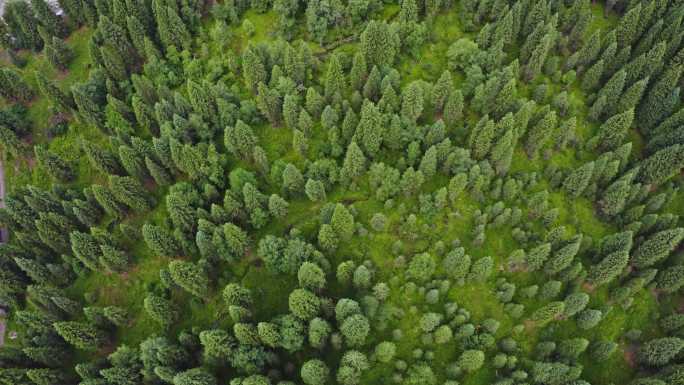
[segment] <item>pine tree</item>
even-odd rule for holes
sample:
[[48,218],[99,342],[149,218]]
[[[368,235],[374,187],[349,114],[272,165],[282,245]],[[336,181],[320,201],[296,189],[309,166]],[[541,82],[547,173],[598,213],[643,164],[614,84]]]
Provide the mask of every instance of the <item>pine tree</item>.
[[129,263],[129,259],[127,255],[122,251],[116,248],[109,245],[104,244],[99,246],[102,253],[99,260],[100,264],[105,267],[108,271],[113,272],[122,272],[127,268]]
[[634,119],[634,110],[630,109],[622,113],[613,116],[607,120],[600,126],[597,134],[590,141],[591,145],[597,147],[602,151],[607,151],[614,150],[621,145]]
[[131,177],[122,177],[113,175],[109,175],[109,180],[110,188],[116,199],[139,212],[143,212],[152,208],[153,204],[152,199],[148,191],[135,179]]
[[166,329],[176,321],[178,317],[178,310],[176,305],[171,301],[165,298],[156,295],[152,293],[148,293],[144,300],[144,308],[148,315],[160,324],[161,324],[162,328]]
[[470,133],[469,142],[473,154],[473,158],[478,159],[484,159],[490,151],[496,131],[495,132],[496,127],[494,121],[491,120],[488,115],[484,115]]
[[394,31],[390,25],[385,22],[380,22],[372,19],[367,25],[360,37],[361,50],[364,54],[368,65],[381,67],[385,65],[390,65],[393,63],[399,47],[399,38],[396,31]]
[[662,76],[652,85],[639,105],[636,116],[638,125],[642,132],[647,132],[654,127],[669,115],[667,108],[665,108],[663,101],[669,98],[676,89],[683,70],[682,65],[676,65],[665,70]]
[[34,95],[33,91],[17,72],[12,69],[7,67],[0,68],[0,95],[4,96],[6,99],[25,103],[30,101]]
[[125,30],[120,26],[114,23],[106,16],[100,16],[98,23],[98,30],[107,46],[112,46],[116,56],[120,58],[127,66],[135,62],[135,51],[128,38]]
[[175,260],[169,263],[169,272],[174,282],[185,290],[194,295],[201,298],[206,298],[209,290],[209,280],[205,271],[199,266],[190,262],[179,260]]
[[346,81],[340,60],[338,55],[333,54],[330,59],[330,60],[325,78],[325,98],[330,101],[340,100],[346,89]]
[[38,31],[38,21],[35,17],[34,12],[26,1],[10,1],[5,4],[3,18],[10,28],[11,31],[17,40],[17,45],[22,48],[38,50],[42,47],[42,40]]
[[224,139],[226,147],[234,156],[246,158],[250,157],[252,148],[256,145],[257,139],[250,126],[249,126],[241,120],[238,120],[234,127],[226,127]]
[[352,67],[350,71],[350,81],[352,90],[356,90],[361,91],[364,84],[368,75],[368,68],[366,60],[366,57],[363,52],[359,51],[353,57]]
[[366,158],[361,150],[354,140],[348,146],[342,168],[340,172],[342,180],[348,180],[355,179],[363,175],[366,170]]
[[574,198],[580,197],[588,186],[593,174],[595,164],[592,160],[591,162],[586,163],[572,172],[563,182],[563,189]]
[[636,248],[632,255],[632,263],[639,269],[650,267],[659,262],[667,258],[672,251],[677,247],[684,237],[684,228],[673,228],[675,229],[663,230],[652,235]]
[[620,98],[616,103],[615,109],[615,113],[618,114],[627,111],[627,110],[636,108],[644,93],[649,82],[649,78],[647,77],[643,79],[636,82],[631,86],[627,88]]
[[507,174],[511,164],[516,142],[515,134],[513,130],[508,130],[503,135],[493,146],[491,152],[491,160],[498,175],[503,175]]
[[343,204],[336,204],[332,214],[330,225],[340,239],[346,240],[350,239],[353,234],[354,230],[354,219],[351,213],[347,209]]
[[102,331],[87,323],[69,321],[64,322],[57,322],[54,324],[54,328],[61,337],[69,343],[80,349],[87,350],[93,350],[103,345],[107,341],[107,337]]
[[381,113],[371,101],[365,100],[361,110],[361,115],[359,123],[356,129],[355,139],[362,144],[366,154],[370,157],[373,158],[377,156],[383,139],[384,130]]
[[45,28],[49,35],[60,38],[66,36],[68,31],[64,22],[61,17],[54,13],[45,0],[31,0],[31,4],[36,18],[41,25]]
[[553,254],[544,264],[544,270],[546,274],[551,275],[557,274],[569,266],[570,266],[581,245],[582,236],[581,234],[574,237],[564,246]]
[[246,85],[252,92],[256,92],[258,84],[267,81],[268,75],[265,66],[255,48],[248,46],[245,50],[242,56],[242,65],[243,75]]
[[606,98],[605,111],[604,115],[612,116],[614,111],[616,110],[617,104],[624,97],[622,92],[624,88],[626,76],[626,72],[624,70],[620,70],[613,75],[605,84],[598,93],[598,97],[605,96]]
[[640,164],[638,179],[643,183],[656,184],[660,184],[678,173],[684,166],[684,144],[677,144],[668,147],[657,152],[645,159]]
[[109,188],[99,185],[93,185],[92,190],[94,197],[97,202],[108,214],[118,218],[122,217],[126,211],[126,207],[122,203],[117,200]]
[[63,92],[43,74],[40,72],[36,71],[36,83],[38,83],[38,88],[43,95],[54,105],[64,112],[72,112],[76,107],[70,93]]
[[208,121],[216,124],[218,114],[217,107],[215,103],[215,97],[212,93],[212,88],[210,84],[206,82],[199,83],[188,79],[187,86],[187,91],[190,103],[195,111]]
[[74,179],[75,175],[71,167],[62,159],[58,156],[42,146],[34,146],[35,157],[39,164],[47,171],[49,175],[58,180],[64,182],[68,182]]
[[282,113],[281,111],[282,107],[282,101],[280,95],[277,90],[271,89],[263,83],[259,83],[257,90],[257,95],[256,99],[257,105],[261,111],[266,117],[271,125],[275,126],[279,126],[280,124]]
[[463,118],[464,99],[463,95],[460,90],[455,90],[449,94],[446,100],[444,108],[444,120],[447,126],[452,127]]
[[180,248],[171,234],[161,227],[149,224],[145,224],[142,228],[143,237],[148,247],[156,254],[162,256],[177,256],[180,252]]
[[676,337],[664,337],[650,340],[642,345],[639,349],[637,356],[639,361],[649,366],[657,367],[667,365],[684,347],[684,341]]
[[529,130],[525,146],[526,151],[529,157],[534,158],[539,150],[547,145],[548,140],[555,130],[557,119],[555,111],[548,110],[544,116]]
[[26,375],[31,381],[37,385],[49,385],[61,383],[67,383],[70,379],[67,373],[61,370],[57,369],[42,368],[40,369],[31,369],[27,370]]
[[625,13],[624,17],[621,17],[617,27],[616,28],[618,40],[618,44],[622,47],[631,46],[637,37],[637,33],[639,26],[639,21],[641,10],[641,4],[637,4],[637,5]]
[[46,41],[44,47],[44,52],[46,57],[53,68],[63,71],[67,70],[69,64],[73,57],[73,53],[71,49],[64,41],[57,37],[53,36],[50,41]]
[[96,271],[99,269],[98,261],[101,251],[95,238],[91,235],[77,231],[70,232],[70,239],[72,251],[78,260],[91,270]]
[[604,72],[604,60],[599,60],[587,70],[582,79],[581,87],[586,93],[596,88],[599,84],[602,76]]

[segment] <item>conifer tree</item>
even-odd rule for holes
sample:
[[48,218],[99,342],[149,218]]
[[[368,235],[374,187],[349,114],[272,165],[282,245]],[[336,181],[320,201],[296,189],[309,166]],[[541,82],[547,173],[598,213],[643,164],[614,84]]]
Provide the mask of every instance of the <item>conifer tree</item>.
[[529,130],[525,146],[526,151],[529,157],[534,158],[539,150],[547,145],[548,140],[555,130],[557,119],[555,111],[548,110],[544,116]]
[[58,70],[65,71],[72,59],[73,53],[71,49],[64,41],[57,37],[53,36],[50,41],[45,41],[44,50],[45,55],[52,67]]
[[282,102],[279,94],[277,90],[271,89],[263,83],[260,83],[257,88],[257,96],[256,101],[259,108],[273,126],[277,126],[280,124],[282,112]]
[[333,54],[330,59],[330,60],[325,78],[325,98],[329,101],[340,100],[346,89],[346,82],[344,73],[338,55]]
[[261,58],[253,47],[249,46],[244,51],[242,58],[242,67],[244,80],[247,86],[252,92],[256,92],[258,84],[262,82],[266,83],[268,75],[264,64]]
[[8,67],[0,68],[0,94],[8,100],[17,101],[25,103],[29,101],[33,98],[34,94],[33,90],[28,85],[20,76],[16,71]]
[[96,271],[99,269],[98,261],[101,251],[95,238],[91,235],[77,231],[70,232],[70,239],[72,251],[78,260],[91,270]]
[[675,144],[659,151],[651,155],[640,163],[638,179],[644,183],[655,184],[660,184],[678,173],[684,166],[684,144]]
[[591,162],[586,163],[572,172],[563,182],[563,189],[568,192],[571,196],[576,198],[582,195],[582,194],[588,186],[593,174],[595,164],[592,160]]
[[109,177],[110,188],[116,199],[139,212],[143,212],[152,208],[153,204],[152,199],[148,191],[135,179],[131,177],[123,177],[111,175]]
[[399,47],[399,38],[396,31],[392,29],[390,25],[385,22],[380,22],[372,19],[367,25],[360,37],[361,50],[364,54],[368,65],[375,66],[391,65],[393,63]]
[[636,116],[638,125],[641,130],[647,132],[654,127],[670,114],[663,101],[669,98],[675,90],[682,74],[683,69],[682,65],[676,65],[665,70],[662,76],[652,85],[639,105]]
[[172,235],[161,227],[149,224],[145,224],[142,228],[143,237],[148,247],[156,254],[162,256],[174,256],[180,254],[180,248]]
[[346,240],[350,238],[353,234],[354,230],[354,219],[351,213],[347,209],[344,205],[337,203],[332,214],[330,225],[340,239]]
[[360,91],[365,83],[368,75],[368,68],[366,60],[366,57],[362,51],[358,51],[353,58],[352,66],[350,72],[350,81],[352,90],[356,90]]
[[383,139],[384,129],[381,114],[373,103],[368,100],[365,100],[361,110],[361,115],[359,123],[356,129],[355,139],[362,144],[366,154],[372,158],[378,155],[379,150]]
[[618,44],[622,47],[631,46],[634,41],[637,37],[637,33],[639,26],[639,21],[641,10],[641,4],[637,4],[636,6],[627,11],[623,17],[622,16],[616,28],[618,40]]
[[636,82],[628,88],[624,92],[617,101],[615,107],[615,113],[618,114],[627,111],[627,110],[636,108],[644,93],[649,82],[649,78],[647,77]]
[[156,295],[152,293],[148,293],[144,300],[144,308],[148,315],[160,324],[165,330],[176,321],[178,317],[178,311],[173,302],[167,299]]
[[80,349],[87,350],[93,350],[103,345],[107,340],[106,335],[95,327],[87,323],[71,321],[67,321],[63,322],[56,322],[54,325],[56,332],[69,343]]
[[647,238],[644,242],[640,244],[632,254],[632,263],[639,269],[650,267],[659,262],[667,258],[672,251],[677,247],[684,237],[684,228],[673,228],[675,229],[664,230],[656,233]]
[[598,148],[603,151],[607,151],[614,150],[621,145],[634,119],[634,110],[630,109],[622,113],[614,115],[603,123],[599,128],[597,135],[590,140],[590,145]]
[[42,146],[34,146],[35,157],[39,164],[47,171],[49,175],[58,180],[64,182],[68,182],[74,179],[75,175],[71,167],[61,158],[49,150]]
[[36,83],[38,83],[38,88],[43,95],[55,106],[59,108],[63,112],[70,112],[74,110],[76,106],[70,92],[64,92],[57,87],[57,85],[50,81],[43,73],[36,71]]
[[637,356],[639,361],[649,366],[657,367],[667,365],[684,347],[684,341],[676,337],[664,337],[650,340],[642,345],[639,349]]
[[410,122],[414,122],[421,116],[424,106],[424,97],[421,85],[416,81],[410,83],[402,93],[402,98],[401,115]]
[[362,176],[366,170],[366,158],[361,150],[354,140],[348,146],[342,168],[340,172],[342,180],[350,180]]
[[54,12],[50,7],[45,0],[31,0],[31,6],[38,21],[46,30],[50,36],[59,37],[57,38],[65,37],[67,33],[67,29],[65,24],[61,17],[54,13]]
[[205,271],[199,266],[191,262],[179,260],[175,260],[169,263],[169,272],[174,282],[185,290],[194,295],[201,298],[206,298],[209,290],[209,280]]

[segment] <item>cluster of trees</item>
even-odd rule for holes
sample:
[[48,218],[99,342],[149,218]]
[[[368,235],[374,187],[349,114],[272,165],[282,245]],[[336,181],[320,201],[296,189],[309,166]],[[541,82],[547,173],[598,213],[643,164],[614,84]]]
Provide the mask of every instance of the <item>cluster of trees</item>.
[[[222,2],[211,9],[217,21],[210,35],[200,21],[207,4],[199,0],[108,1],[60,0],[66,18],[59,16],[42,0],[8,2],[0,29],[0,43],[14,55],[17,49],[41,50],[54,69],[66,70],[73,55],[64,39],[71,28],[85,24],[95,29],[87,48],[93,67],[88,76],[67,89],[38,72],[34,80],[11,68],[0,69],[0,95],[10,103],[28,104],[39,91],[55,109],[97,129],[105,140],[83,139],[74,151],[84,155],[98,182],[83,188],[73,155],[38,144],[32,150],[38,166],[56,182],[51,190],[28,186],[13,190],[0,214],[0,222],[12,230],[12,241],[0,250],[0,301],[8,306],[27,337],[0,359],[0,383],[171,383],[175,385],[212,385],[221,382],[227,365],[236,371],[230,384],[286,384],[291,380],[311,385],[363,383],[373,365],[388,369],[397,383],[435,384],[442,370],[450,385],[489,364],[497,369],[497,383],[583,384],[581,355],[601,363],[618,349],[615,341],[541,338],[528,358],[513,337],[527,329],[540,332],[553,322],[574,322],[581,332],[596,327],[612,309],[590,299],[589,292],[606,285],[612,302],[626,309],[646,286],[670,295],[684,286],[684,266],[670,257],[684,238],[678,217],[662,210],[675,194],[672,182],[684,167],[683,116],[679,92],[682,69],[683,6],[668,1],[609,1],[606,8],[622,13],[614,31],[591,31],[592,12],[588,1],[451,2],[403,0],[393,21],[371,20],[383,5],[377,2],[278,1]],[[145,314],[162,328],[137,346],[112,346],[117,327],[127,327],[131,315],[117,306],[94,306],[94,298],[70,298],[66,290],[80,275],[126,273],[132,262],[132,246],[141,240],[154,255],[168,262],[141,300]],[[464,29],[475,34],[452,41],[446,52],[448,68],[430,69],[433,81],[403,78],[394,65],[403,54],[418,55],[428,40],[435,16],[443,10],[457,12]],[[469,218],[473,225],[467,241],[474,248],[484,247],[492,230],[509,233],[520,247],[509,255],[504,269],[496,256],[473,257],[456,241],[450,251],[432,227],[465,204],[482,204]],[[288,40],[245,45],[238,53],[231,47],[211,59],[212,43],[225,45],[223,32],[250,8],[266,13],[272,6],[278,17],[277,28]],[[662,367],[679,362],[681,318],[675,313],[661,321],[665,336],[640,343],[637,361],[660,379],[676,376]],[[288,309],[262,318],[258,288],[247,288],[231,275],[235,267],[264,263],[261,272],[297,282],[296,288],[282,293]],[[553,204],[559,194],[574,204],[587,197],[616,231],[598,239],[560,224],[561,210]],[[511,335],[500,335],[500,320],[471,318],[470,305],[452,302],[452,286],[494,287],[494,296],[512,322]],[[182,291],[198,303],[220,293],[230,323],[176,331],[184,306]],[[393,277],[355,251],[356,241],[373,243],[376,237],[400,237],[409,244],[434,239],[432,249],[396,244]],[[0,117],[0,143],[15,157],[27,156],[25,117],[2,110]],[[519,171],[517,156],[547,160],[560,151],[581,154],[572,171],[549,164],[541,174]],[[296,41],[299,20],[304,20],[306,39],[322,43],[348,35],[359,41],[356,51],[316,55],[306,41]],[[355,195],[366,191],[385,208],[368,219],[370,234],[355,204],[338,199],[340,188]],[[290,206],[299,211],[302,201],[316,207],[310,227],[290,226]],[[74,373],[61,369],[74,360],[74,349],[94,351],[106,346],[100,358],[77,364]],[[437,345],[457,346],[448,366],[439,369],[434,361]],[[643,159],[632,158],[631,133],[636,126],[645,139]],[[532,273],[535,283],[518,288],[512,277],[520,270]],[[598,127],[587,135],[583,115]],[[589,105],[577,106],[577,86]],[[412,321],[410,334],[400,326],[402,318]],[[272,222],[287,222],[287,233]]]

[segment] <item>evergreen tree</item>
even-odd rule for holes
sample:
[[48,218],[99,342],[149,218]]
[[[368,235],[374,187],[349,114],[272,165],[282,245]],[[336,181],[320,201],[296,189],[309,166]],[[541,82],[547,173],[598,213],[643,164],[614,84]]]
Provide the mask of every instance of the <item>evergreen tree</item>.
[[684,341],[676,337],[664,337],[650,340],[640,347],[637,356],[639,361],[649,366],[653,366],[657,367],[667,365],[684,347]]
[[356,179],[364,174],[366,170],[366,158],[361,150],[354,140],[348,146],[347,150],[341,171],[340,170],[341,178],[344,180]]
[[142,228],[143,237],[148,247],[156,254],[162,256],[174,256],[180,254],[180,248],[173,236],[161,227],[149,224],[145,224]]
[[367,100],[365,100],[361,110],[361,115],[359,123],[356,129],[355,139],[362,144],[366,154],[372,158],[378,155],[378,154],[383,138],[384,131],[381,113],[373,103]]
[[642,98],[643,95],[649,82],[649,78],[647,77],[636,82],[628,88],[624,92],[616,103],[615,112],[617,114],[624,112],[630,109],[636,108],[637,105]]
[[354,230],[354,218],[344,205],[339,203],[335,205],[330,222],[331,227],[339,238],[345,240],[350,239],[353,234]]
[[638,246],[632,254],[632,262],[637,268],[641,269],[649,267],[667,258],[670,254],[684,238],[684,228],[675,228],[673,229],[665,230],[655,233]]
[[624,16],[620,18],[620,22],[616,28],[618,40],[618,44],[622,47],[631,46],[637,37],[637,32],[639,27],[641,8],[641,4],[638,4],[626,12]]
[[661,150],[651,155],[640,163],[638,178],[641,182],[652,184],[660,184],[678,173],[684,166],[684,144],[676,144]]
[[87,350],[93,350],[103,345],[107,341],[107,337],[102,331],[87,323],[71,321],[67,321],[63,322],[56,322],[54,325],[55,330],[64,340],[80,349]]
[[17,101],[25,103],[29,102],[34,97],[34,92],[16,71],[8,67],[0,68],[0,95],[11,101]]
[[380,22],[372,19],[367,25],[360,37],[361,50],[364,55],[369,66],[376,66],[390,65],[393,63],[399,47],[399,38],[397,33],[390,25],[385,22]]
[[176,321],[178,317],[178,311],[173,302],[165,298],[149,293],[144,300],[144,308],[148,315],[160,324],[165,330]]
[[261,57],[257,53],[255,48],[248,46],[245,50],[242,56],[242,67],[244,79],[247,86],[252,92],[256,92],[258,84],[267,81],[268,75],[264,64]]
[[36,72],[36,81],[41,92],[50,102],[64,112],[69,112],[75,109],[75,105],[70,93],[66,93],[62,91],[43,74],[39,72]]
[[148,191],[135,179],[131,177],[122,177],[113,175],[109,175],[109,181],[111,190],[117,200],[137,211],[142,212],[149,210],[153,207],[152,199]]
[[576,198],[582,195],[582,194],[588,186],[593,174],[595,163],[592,161],[585,164],[575,170],[564,180],[563,185],[564,190],[568,192],[571,196]]
[[599,148],[600,150],[605,151],[614,150],[621,145],[634,119],[634,110],[630,109],[622,113],[614,115],[603,123],[599,128],[597,135],[590,140],[590,144]]
[[197,297],[204,298],[208,295],[209,287],[209,280],[205,271],[199,266],[190,262],[179,260],[175,260],[170,262],[168,267],[171,277],[176,284]]
[[38,162],[47,172],[51,176],[56,179],[63,182],[68,182],[74,179],[75,175],[71,167],[62,159],[58,156],[42,146],[34,146],[35,157]]
[[67,29],[65,24],[61,17],[56,14],[50,7],[45,0],[31,0],[31,6],[37,20],[45,29],[49,35],[60,38],[66,36],[67,32]]
[[343,70],[338,55],[333,54],[330,59],[330,60],[325,78],[325,98],[329,101],[340,100],[346,88],[346,82]]

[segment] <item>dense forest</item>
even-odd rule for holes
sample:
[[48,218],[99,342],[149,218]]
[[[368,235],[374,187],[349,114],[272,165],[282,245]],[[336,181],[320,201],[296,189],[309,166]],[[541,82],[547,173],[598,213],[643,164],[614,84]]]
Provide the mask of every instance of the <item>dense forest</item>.
[[674,0],[61,0],[8,0],[0,20],[0,164],[0,309],[0,385],[371,385],[684,385],[684,75],[684,3]]

